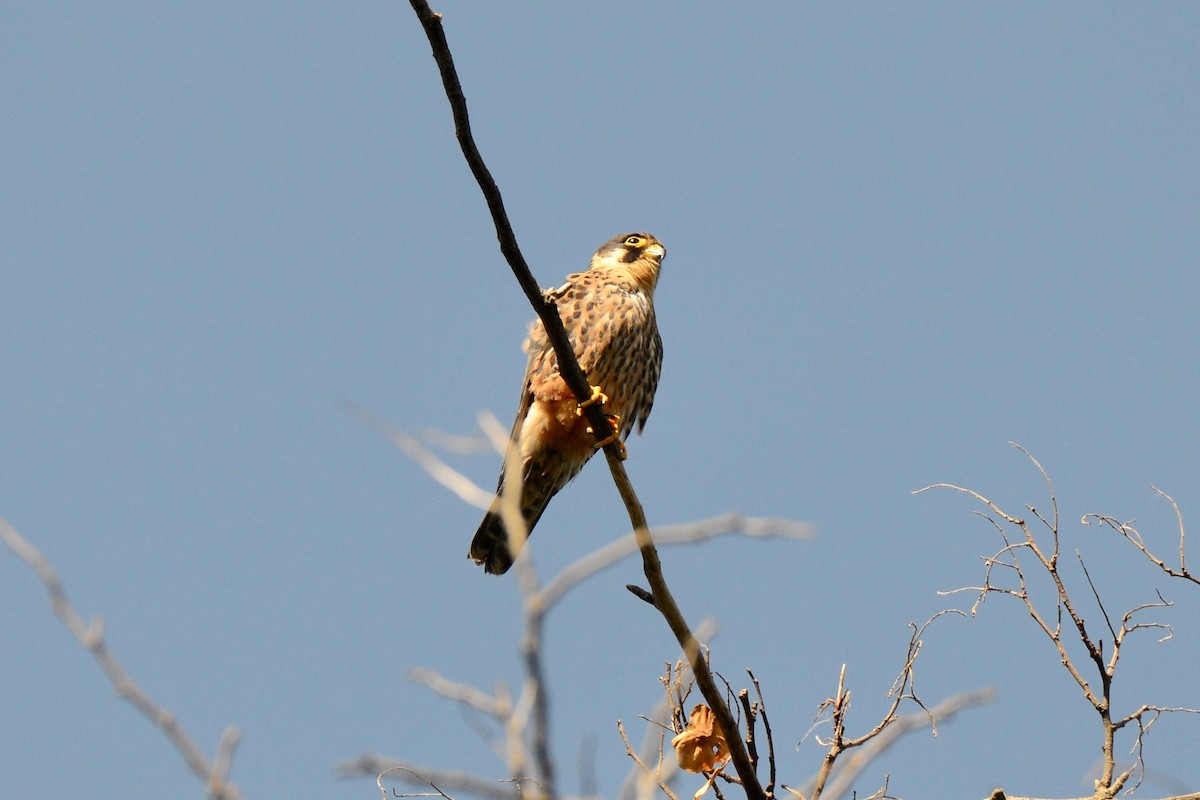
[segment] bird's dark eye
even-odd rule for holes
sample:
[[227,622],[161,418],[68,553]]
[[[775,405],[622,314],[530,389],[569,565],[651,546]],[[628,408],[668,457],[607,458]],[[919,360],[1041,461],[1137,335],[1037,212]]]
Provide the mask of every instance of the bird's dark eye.
[[631,246],[637,246],[642,245],[644,241],[642,237],[638,236],[629,236],[624,240],[624,244]]

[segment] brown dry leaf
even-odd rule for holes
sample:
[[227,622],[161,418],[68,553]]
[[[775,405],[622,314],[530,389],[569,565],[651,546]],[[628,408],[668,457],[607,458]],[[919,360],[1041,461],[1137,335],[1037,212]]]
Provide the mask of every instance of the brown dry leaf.
[[722,765],[729,760],[729,750],[726,738],[710,708],[703,704],[698,704],[691,711],[687,728],[672,739],[672,745],[676,752],[678,763],[682,769],[696,773],[706,772],[715,769],[718,762]]

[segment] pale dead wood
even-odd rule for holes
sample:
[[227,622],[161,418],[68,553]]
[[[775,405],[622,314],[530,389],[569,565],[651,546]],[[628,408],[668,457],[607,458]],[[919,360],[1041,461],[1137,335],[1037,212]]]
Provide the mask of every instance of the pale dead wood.
[[[754,518],[731,512],[713,518],[650,528],[650,534],[657,545],[696,543],[726,535],[739,535],[749,538],[784,538],[801,540],[810,539],[815,535],[815,528],[811,523],[775,518]],[[586,579],[639,551],[639,544],[636,534],[629,534],[592,552],[563,569],[541,590],[546,606],[554,605],[569,591]]]
[[875,738],[865,743],[855,756],[840,763],[828,781],[822,795],[827,800],[839,800],[851,791],[854,783],[865,769],[894,745],[906,734],[950,720],[960,711],[994,702],[996,694],[992,688],[951,695],[925,711],[916,712],[899,716],[894,723],[882,730]]
[[[1110,793],[1099,792],[1085,797],[1069,798],[1039,798],[1008,794],[998,788],[985,800],[1111,800],[1115,796]],[[1200,793],[1188,793],[1163,798],[1145,799],[1148,800],[1200,800]]]
[[493,696],[473,686],[448,679],[434,670],[426,668],[411,668],[405,673],[410,680],[424,686],[434,693],[468,707],[476,711],[501,720],[511,713],[511,701],[504,697]]
[[335,765],[336,774],[341,777],[373,777],[379,782],[385,774],[392,775],[403,782],[416,786],[436,785],[441,792],[454,792],[468,794],[490,800],[520,800],[522,793],[514,782],[489,780],[465,772],[441,769],[402,761],[372,754],[364,754],[356,759],[340,762]]
[[138,685],[108,648],[105,638],[103,618],[97,615],[87,624],[69,601],[62,582],[50,561],[6,520],[0,517],[0,540],[32,569],[49,594],[51,608],[73,637],[88,650],[105,674],[119,697],[127,702],[158,728],[180,755],[191,772],[204,782],[208,796],[217,800],[239,800],[242,796],[236,785],[227,780],[240,734],[237,726],[229,726],[222,734],[214,759],[210,761],[179,722],[173,712],[157,703]]
[[[1160,642],[1172,636],[1172,626],[1155,620],[1144,621],[1138,616],[1150,610],[1170,608],[1173,604],[1156,591],[1157,600],[1139,604],[1123,613],[1118,625],[1103,603],[1103,594],[1092,578],[1081,552],[1075,554],[1089,593],[1101,615],[1110,645],[1106,653],[1103,639],[1092,633],[1060,568],[1061,534],[1057,500],[1052,483],[1044,467],[1025,449],[1011,442],[1035,467],[1044,480],[1053,512],[1048,520],[1031,504],[1024,508],[1043,524],[1044,532],[1036,533],[1025,518],[1005,512],[998,504],[975,491],[948,483],[935,484],[916,493],[944,487],[970,496],[985,506],[988,512],[975,512],[985,519],[1002,539],[1003,547],[985,560],[983,585],[963,587],[942,594],[970,591],[977,595],[970,614],[975,615],[986,598],[994,594],[1018,599],[1035,625],[1052,644],[1062,668],[1067,671],[1098,718],[1101,735],[1101,775],[1096,781],[1096,797],[1111,797],[1128,787],[1137,788],[1146,765],[1143,759],[1145,731],[1164,713],[1199,713],[1192,708],[1143,705],[1124,716],[1114,715],[1112,685],[1129,635],[1141,630],[1163,632]],[[1136,529],[1109,516],[1090,514],[1082,518],[1083,525],[1094,521],[1116,530],[1167,574],[1191,579],[1185,568],[1182,515],[1173,500],[1161,492],[1175,507],[1180,533],[1180,566],[1177,571],[1149,552]],[[1129,726],[1137,726],[1133,747],[1136,757],[1132,765],[1118,773],[1115,746],[1116,733]],[[1032,568],[1049,579],[1053,592],[1053,607],[1049,610],[1031,594],[1026,555],[1031,558]],[[1079,661],[1067,647],[1068,639],[1081,643],[1087,658]]]
[[648,798],[650,793],[641,788],[642,784],[657,786],[670,800],[679,800],[664,778],[661,760],[661,749],[660,753],[660,763],[653,769],[649,767],[639,754],[635,751],[631,744],[621,720],[617,720],[617,725],[620,736],[624,744],[626,753],[635,763],[639,771],[639,776],[645,780],[636,782],[640,789],[636,795],[640,798]]
[[[903,665],[887,694],[891,701],[880,721],[864,734],[856,737],[847,735],[846,726],[851,703],[851,693],[846,684],[846,664],[841,668],[835,693],[821,704],[814,727],[828,723],[832,730],[829,738],[815,737],[818,744],[826,748],[818,773],[801,788],[783,786],[799,800],[818,800],[832,791],[845,792],[852,777],[837,784],[833,783],[834,774],[849,774],[843,766],[845,753],[881,739],[894,728],[900,728],[885,739],[888,743],[871,752],[875,758],[898,737],[921,726],[911,723],[904,725],[900,707],[907,700],[923,710],[918,715],[936,732],[937,716],[927,708],[915,691],[915,664],[923,645],[923,636],[930,625],[945,615],[964,613],[951,608],[937,613],[920,626],[910,622],[910,636]],[[859,749],[851,763],[860,771],[870,761]]]
[[447,464],[416,438],[367,409],[350,403],[342,403],[341,411],[375,432],[419,465],[433,479],[452,492],[467,504],[483,510],[489,507],[494,497],[494,493],[483,490],[467,477]]
[[1094,522],[1109,527],[1123,537],[1156,566],[1169,576],[1184,579],[1200,585],[1200,577],[1189,571],[1186,564],[1186,532],[1182,512],[1177,502],[1169,495],[1152,484],[1151,489],[1171,504],[1177,520],[1178,546],[1178,567],[1169,566],[1164,560],[1149,549],[1141,533],[1134,527],[1132,522],[1122,522],[1113,517],[1092,513],[1083,515],[1081,523],[1088,526]]

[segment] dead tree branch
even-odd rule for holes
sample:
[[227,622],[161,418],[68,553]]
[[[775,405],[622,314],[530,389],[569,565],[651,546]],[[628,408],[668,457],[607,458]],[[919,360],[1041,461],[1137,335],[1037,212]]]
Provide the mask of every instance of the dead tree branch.
[[859,776],[868,765],[880,757],[906,734],[927,727],[935,728],[938,724],[948,721],[961,711],[993,702],[997,694],[991,688],[953,695],[928,709],[900,716],[874,738],[863,745],[854,758],[842,761],[827,782],[822,797],[826,800],[837,800],[848,795]]
[[230,726],[222,733],[214,758],[211,762],[179,723],[173,712],[159,705],[137,684],[107,647],[103,618],[97,615],[87,624],[70,603],[58,574],[48,559],[13,527],[7,520],[0,518],[0,538],[14,553],[31,567],[48,592],[52,610],[71,634],[88,650],[106,675],[118,696],[127,702],[158,728],[182,757],[188,768],[205,783],[208,796],[214,800],[239,800],[242,796],[235,784],[229,782],[229,772],[240,736],[238,726]]
[[[1110,798],[1125,788],[1144,766],[1142,748],[1145,731],[1168,708],[1145,705],[1127,715],[1114,717],[1111,688],[1128,635],[1140,630],[1158,630],[1170,637],[1173,629],[1162,622],[1134,619],[1147,610],[1169,608],[1172,604],[1157,593],[1157,601],[1142,603],[1123,613],[1118,626],[1105,608],[1101,591],[1094,581],[1081,554],[1076,554],[1083,577],[1110,636],[1111,646],[1106,654],[1103,639],[1091,632],[1060,565],[1061,535],[1057,500],[1048,473],[1027,450],[1011,442],[1035,467],[1045,482],[1053,514],[1048,520],[1031,504],[1024,508],[1044,526],[1045,532],[1036,532],[1026,519],[1004,512],[997,503],[972,490],[944,482],[919,490],[916,494],[935,488],[946,488],[969,495],[986,507],[987,512],[977,512],[998,532],[1004,547],[986,559],[983,585],[963,587],[942,594],[970,591],[978,594],[971,611],[973,616],[987,597],[993,593],[1018,599],[1035,625],[1052,644],[1060,662],[1097,715],[1101,731],[1102,762],[1095,797]],[[1109,517],[1089,513],[1081,522],[1097,521],[1119,532],[1168,574],[1188,578],[1182,555],[1183,540],[1182,517],[1175,506],[1180,523],[1180,569],[1176,572],[1148,552],[1135,528]],[[1138,754],[1132,766],[1118,773],[1115,749],[1116,733],[1132,724],[1137,725],[1133,750]],[[1030,591],[1030,568],[1021,560],[1029,555],[1035,570],[1049,579],[1053,594],[1051,610]],[[1080,661],[1067,647],[1071,638],[1082,644],[1087,661]],[[1174,708],[1169,710],[1196,713],[1194,709]],[[1065,636],[1065,629],[1074,631],[1074,636]]]
[[401,761],[371,754],[366,754],[354,760],[340,762],[334,767],[339,777],[368,777],[380,779],[384,773],[395,774],[399,780],[414,786],[436,785],[440,791],[465,793],[490,800],[521,800],[522,793],[515,783],[491,780],[460,771],[446,770]]
[[1132,522],[1124,523],[1112,517],[1098,514],[1085,514],[1080,522],[1087,526],[1094,522],[1108,527],[1120,534],[1156,566],[1169,576],[1184,579],[1200,585],[1200,576],[1189,571],[1186,564],[1186,534],[1182,512],[1175,500],[1160,489],[1152,485],[1151,489],[1170,503],[1176,515],[1178,536],[1178,567],[1169,566],[1163,559],[1152,552],[1146,544],[1140,532],[1134,527]]
[[[666,782],[667,778],[664,772],[662,758],[662,747],[659,748],[659,762],[653,770],[646,762],[633,748],[622,722],[618,719],[617,724],[618,730],[624,744],[626,753],[635,763],[639,771],[637,775],[644,780],[635,781],[635,785],[655,785],[671,800],[679,800]],[[639,791],[637,797],[646,798],[650,794],[644,791]]]
[[[728,513],[709,519],[652,528],[650,533],[657,546],[699,542],[725,535],[736,534],[752,538],[777,538],[808,539],[812,537],[814,528],[810,523],[783,519],[746,517],[736,513]],[[570,590],[587,578],[639,551],[637,536],[629,534],[592,552],[566,567],[547,583],[542,592],[545,604],[549,606],[555,604]]]
[[[881,719],[872,729],[858,737],[846,736],[846,724],[851,702],[851,692],[845,685],[846,665],[842,666],[835,695],[823,702],[818,710],[818,725],[828,721],[832,727],[832,735],[825,740],[817,736],[816,741],[827,749],[817,774],[800,789],[785,787],[800,800],[818,800],[822,798],[838,797],[837,792],[829,796],[829,791],[844,792],[854,778],[868,762],[861,749],[852,773],[848,773],[839,760],[845,752],[862,747],[879,739],[898,725],[902,729],[886,737],[887,744],[872,750],[872,758],[882,752],[899,736],[922,725],[914,722],[904,723],[905,717],[899,713],[901,704],[907,700],[922,708],[918,716],[936,732],[937,716],[925,706],[915,691],[915,663],[923,645],[923,634],[934,621],[947,614],[963,614],[949,608],[936,614],[920,626],[910,622],[911,632],[904,663],[887,694],[891,703]],[[850,775],[834,784],[835,767],[839,776]],[[965,706],[959,701],[949,709],[955,711]],[[826,712],[828,717],[820,718]]]
[[[642,715],[642,719],[649,723],[638,756],[628,753],[635,762],[635,766],[627,775],[618,793],[620,800],[651,800],[654,787],[661,787],[672,800],[675,796],[669,788],[674,780],[682,774],[677,759],[663,756],[667,752],[666,733],[678,733],[686,724],[684,705],[694,684],[690,668],[682,659],[673,663],[667,662],[664,676],[660,680],[664,688],[664,696],[649,715]],[[696,635],[699,640],[708,641],[717,631],[715,620],[705,619],[697,626]],[[627,740],[622,723],[618,721],[622,737]],[[648,767],[652,759],[654,768]]]
[[[578,363],[553,301],[545,296],[534,278],[519,248],[498,187],[483,160],[471,132],[466,102],[441,23],[441,15],[434,12],[425,0],[409,0],[430,42],[452,112],[457,138],[466,160],[485,198],[495,226],[501,252],[543,324],[557,356],[560,374],[580,403],[590,396],[589,384]],[[604,449],[616,485],[628,512],[643,558],[644,572],[651,587],[656,607],[663,616],[692,664],[698,686],[725,730],[736,731],[734,716],[712,677],[694,636],[667,585],[643,510],[621,461],[619,443],[615,440]],[[733,735],[730,740],[731,758],[749,799],[764,800],[765,796],[741,739]],[[598,441],[616,432],[597,403],[585,409]]]
[[[1015,795],[1005,793],[1002,789],[998,788],[985,800],[1048,800],[1044,798],[1035,798]],[[1157,800],[1200,800],[1200,793],[1188,793],[1186,794],[1154,799]],[[1103,794],[1099,793],[1085,797],[1073,798],[1062,798],[1054,800],[1107,800],[1114,796],[1110,794]]]

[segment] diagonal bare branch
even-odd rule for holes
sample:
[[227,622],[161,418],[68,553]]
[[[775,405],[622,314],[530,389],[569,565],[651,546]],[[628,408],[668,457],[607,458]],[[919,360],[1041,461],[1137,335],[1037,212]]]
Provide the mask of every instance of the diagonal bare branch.
[[[752,538],[782,538],[811,539],[815,529],[810,523],[783,519],[745,517],[736,513],[728,513],[709,519],[652,528],[650,533],[657,546],[699,542],[725,535],[736,534]],[[542,600],[546,607],[554,605],[568,592],[585,579],[639,551],[639,544],[635,535],[629,534],[586,555],[568,566],[546,584],[542,591]]]
[[482,509],[488,509],[495,495],[484,490],[467,477],[448,465],[417,439],[366,408],[350,403],[343,403],[340,407],[343,412],[361,424],[373,430],[418,464],[436,481],[456,495],[467,504]]
[[229,726],[221,736],[215,760],[211,762],[179,723],[172,711],[159,705],[137,684],[107,647],[102,617],[94,617],[90,624],[85,622],[69,601],[62,583],[51,562],[4,518],[0,518],[0,540],[31,567],[48,592],[52,610],[72,635],[87,649],[104,672],[118,695],[136,709],[159,729],[181,756],[189,769],[206,784],[207,795],[214,800],[239,800],[242,796],[235,784],[228,782],[228,773],[240,734],[236,726]]
[[[442,16],[433,11],[425,0],[409,0],[425,32],[440,72],[455,124],[456,135],[465,158],[486,200],[495,226],[500,249],[531,304],[541,320],[558,359],[560,374],[576,398],[582,402],[590,396],[589,384],[579,365],[553,301],[542,292],[523,257],[508,218],[498,186],[484,162],[471,132],[466,102],[442,25]],[[728,731],[736,730],[734,717],[700,653],[700,648],[666,582],[643,509],[623,466],[619,441],[615,438],[605,449],[607,462],[630,518],[643,558],[643,569],[654,596],[655,603],[691,662],[698,686],[722,726]],[[750,800],[764,800],[765,796],[740,737],[730,737],[731,758]],[[598,441],[616,432],[598,404],[587,407],[586,412]]]
[[424,686],[436,694],[456,702],[468,708],[499,720],[504,719],[511,711],[511,704],[506,697],[493,696],[473,686],[448,679],[436,671],[426,668],[411,668],[405,673],[409,680]]

